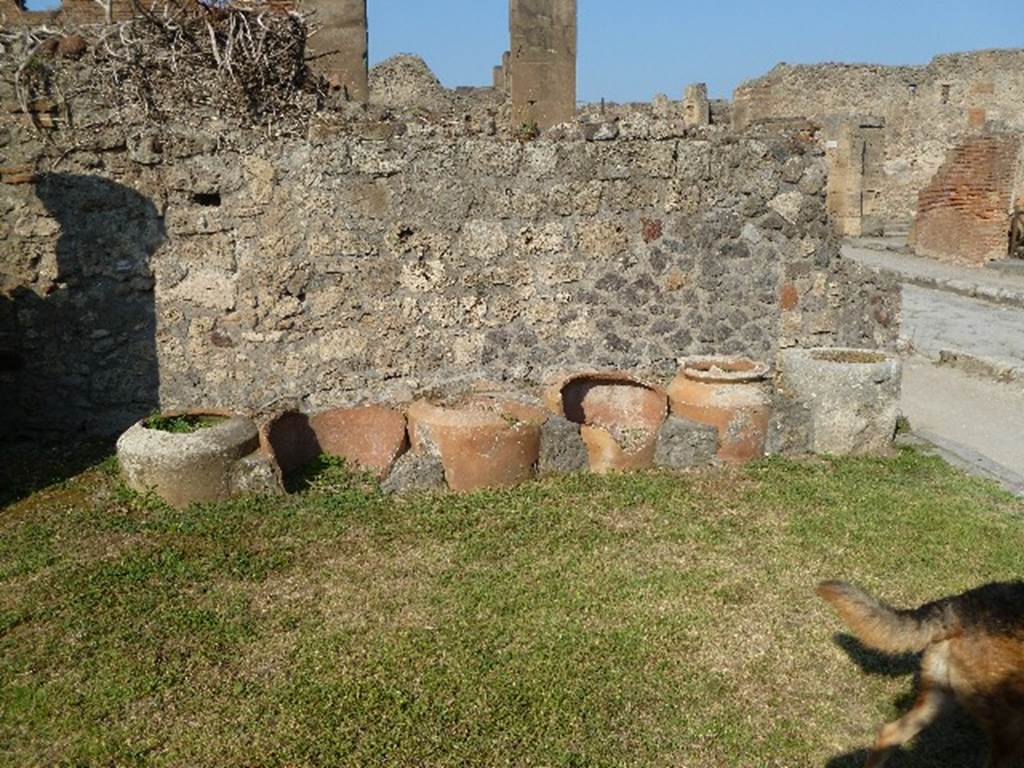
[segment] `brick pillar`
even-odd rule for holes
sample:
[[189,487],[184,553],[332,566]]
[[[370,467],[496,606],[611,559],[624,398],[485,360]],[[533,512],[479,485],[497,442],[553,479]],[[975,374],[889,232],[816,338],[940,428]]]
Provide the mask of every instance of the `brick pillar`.
[[707,93],[707,85],[703,83],[697,83],[686,86],[683,104],[684,125],[688,127],[705,126],[710,124],[710,103]]
[[993,134],[970,138],[950,151],[945,161],[925,188],[919,192],[918,210],[911,234],[911,243],[919,254],[950,262],[979,266],[990,260],[1007,258],[1014,199],[1014,183],[1022,147],[1021,137],[1014,134]]
[[575,118],[576,98],[576,57],[577,45],[576,0],[510,0],[511,70],[512,115],[514,124],[536,123],[541,129]]
[[344,90],[350,100],[364,102],[368,101],[368,42],[366,0],[304,0],[303,7],[316,12],[313,22],[320,29],[310,41],[310,54],[328,54],[313,61],[313,67],[331,81],[333,85]]

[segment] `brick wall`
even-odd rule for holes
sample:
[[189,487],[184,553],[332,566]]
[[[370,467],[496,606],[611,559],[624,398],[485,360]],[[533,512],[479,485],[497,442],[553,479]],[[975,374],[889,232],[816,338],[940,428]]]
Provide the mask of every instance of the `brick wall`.
[[990,260],[1004,258],[1007,254],[1010,213],[1013,206],[1013,189],[1022,138],[1018,135],[989,135],[970,139],[953,149],[932,180],[919,194],[919,210],[911,237],[918,252],[943,260],[978,265]]

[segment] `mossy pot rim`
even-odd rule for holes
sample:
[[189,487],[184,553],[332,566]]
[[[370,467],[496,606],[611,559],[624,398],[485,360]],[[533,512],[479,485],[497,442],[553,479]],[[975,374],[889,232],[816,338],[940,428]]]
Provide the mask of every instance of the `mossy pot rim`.
[[[175,435],[192,435],[206,430],[213,429],[234,418],[245,418],[238,414],[230,413],[214,410],[201,410],[174,410],[157,412],[143,418],[139,422],[142,428],[149,431]],[[195,423],[190,425],[191,429],[179,431],[165,428],[151,423],[158,420],[163,421],[182,420]],[[206,419],[210,423],[201,423]]]
[[455,404],[438,404],[426,399],[419,399],[409,406],[407,416],[410,422],[415,421],[450,429],[502,428],[515,429],[540,426],[549,418],[549,414],[538,407],[507,398],[483,396],[467,398]]

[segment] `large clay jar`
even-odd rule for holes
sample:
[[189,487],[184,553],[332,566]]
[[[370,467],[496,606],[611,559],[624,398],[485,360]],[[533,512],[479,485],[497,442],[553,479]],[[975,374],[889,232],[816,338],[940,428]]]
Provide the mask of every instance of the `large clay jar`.
[[415,402],[408,410],[409,432],[413,450],[439,453],[444,468],[446,481],[450,489],[460,492],[517,485],[533,478],[539,457],[541,427],[547,417],[542,409],[514,401],[485,397],[477,397],[455,406],[439,406],[423,400]]
[[368,405],[358,407],[336,408],[318,413],[310,418],[309,423],[322,453],[343,458],[353,466],[383,476],[388,473],[396,460],[407,449],[406,418],[400,411],[378,405]]
[[587,372],[558,377],[546,390],[545,399],[549,408],[570,421],[580,425],[580,434],[587,448],[590,471],[598,474],[653,468],[659,431],[668,414],[667,397],[664,391],[625,372]]
[[715,427],[719,434],[718,458],[723,462],[737,464],[748,462],[764,455],[766,439],[771,412],[770,399],[763,383],[768,373],[767,365],[742,357],[709,356],[686,358],[680,361],[679,372],[668,389],[672,412],[676,416]]

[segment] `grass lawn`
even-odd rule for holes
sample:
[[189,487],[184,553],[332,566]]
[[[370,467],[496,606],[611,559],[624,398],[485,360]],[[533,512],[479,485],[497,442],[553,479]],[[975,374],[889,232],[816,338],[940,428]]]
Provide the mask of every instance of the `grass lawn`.
[[[812,591],[819,578],[851,579],[897,603],[915,604],[987,581],[1024,576],[1024,503],[914,451],[886,460],[768,461],[740,470],[555,479],[509,491],[460,496],[383,497],[369,481],[329,466],[287,499],[243,500],[177,512],[122,489],[112,460],[0,508],[0,764],[9,766],[811,766],[849,768],[859,765],[878,725],[909,707],[915,659],[881,659],[841,637],[841,624]],[[982,766],[983,746],[969,724],[955,716],[927,733],[892,766]]]

